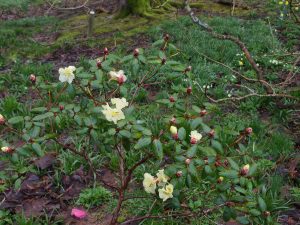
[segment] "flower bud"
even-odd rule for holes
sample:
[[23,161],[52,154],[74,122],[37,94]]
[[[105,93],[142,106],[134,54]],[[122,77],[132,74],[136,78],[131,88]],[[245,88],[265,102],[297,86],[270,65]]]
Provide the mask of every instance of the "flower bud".
[[181,177],[183,174],[183,172],[181,171],[177,171],[176,174],[177,177]]
[[187,158],[185,161],[185,164],[188,165],[191,163],[191,159]]
[[60,111],[63,111],[64,110],[64,106],[62,105],[59,106]]
[[206,115],[207,113],[207,111],[205,110],[201,110],[200,113],[201,118],[202,117]]
[[134,49],[133,53],[134,57],[138,57],[139,55],[139,49],[137,48],[135,49]]
[[176,134],[178,133],[177,127],[173,126],[171,126],[170,129],[171,134],[175,135]]
[[220,161],[216,161],[215,164],[216,168],[217,167],[223,166],[222,165]]
[[268,217],[272,214],[268,211],[266,211],[263,213],[265,217]]
[[192,88],[193,87],[189,86],[186,91],[187,94],[191,94],[192,92]]
[[120,84],[120,86],[124,84],[125,80],[124,76],[121,76],[117,78],[118,80],[117,79],[119,86]]
[[5,120],[4,116],[0,114],[0,125],[1,125],[5,124]]
[[165,34],[164,36],[164,40],[165,42],[169,41],[170,37],[169,34]]
[[240,172],[240,173],[242,176],[246,176],[249,172],[250,166],[249,164],[245,165],[244,165]]
[[172,136],[174,140],[178,140],[179,139],[178,134],[173,134]]
[[215,130],[213,129],[208,133],[209,137],[213,138],[215,134]]
[[204,161],[205,165],[208,165],[209,164],[208,159],[205,159]]
[[175,125],[176,123],[176,118],[174,117],[172,117],[170,121],[171,124]]
[[166,58],[162,58],[161,63],[163,65],[167,64],[166,63]]
[[108,48],[106,46],[104,49],[104,55],[108,55],[109,53]]
[[34,84],[36,83],[36,76],[33,74],[32,73],[29,77],[29,78],[33,85]]
[[197,143],[197,139],[195,137],[191,137],[190,142],[190,144],[196,144]]
[[253,131],[254,130],[250,127],[246,128],[245,131],[246,135],[251,135]]
[[219,184],[223,182],[224,178],[225,177],[220,176],[217,180],[217,184],[218,182]]
[[175,98],[172,96],[170,96],[169,99],[169,101],[173,103],[174,101],[175,103]]
[[98,69],[102,68],[102,62],[99,60],[97,60],[97,67]]
[[189,72],[193,69],[191,68],[193,67],[189,66],[184,70],[184,73]]
[[10,153],[14,150],[12,148],[8,146],[5,146],[1,148],[1,151],[5,153]]

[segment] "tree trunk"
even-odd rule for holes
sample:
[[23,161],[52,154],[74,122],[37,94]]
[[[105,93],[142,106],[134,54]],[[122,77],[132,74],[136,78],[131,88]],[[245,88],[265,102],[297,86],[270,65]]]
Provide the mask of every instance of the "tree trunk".
[[147,14],[148,10],[149,12],[151,8],[150,5],[150,0],[120,0],[121,10],[121,15],[124,16],[131,14],[139,15],[143,16]]

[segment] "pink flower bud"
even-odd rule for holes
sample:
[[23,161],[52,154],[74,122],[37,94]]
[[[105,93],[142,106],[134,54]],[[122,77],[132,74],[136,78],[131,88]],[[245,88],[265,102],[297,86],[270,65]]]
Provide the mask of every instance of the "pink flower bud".
[[167,64],[166,63],[166,58],[162,58],[161,63],[163,65]]
[[191,159],[187,158],[185,161],[185,164],[188,165],[191,163]]
[[118,83],[120,86],[124,84],[125,81],[124,76],[121,76],[116,79],[118,79]]
[[172,136],[174,140],[178,140],[179,138],[177,133],[175,134],[172,135]]
[[2,152],[7,153],[12,153],[13,152],[13,148],[12,148],[8,146],[4,146],[6,147],[2,147],[1,150]]
[[138,57],[139,55],[139,49],[137,48],[135,49],[134,49],[133,53],[134,57]]
[[170,37],[169,34],[165,34],[164,36],[164,40],[165,42],[169,41]]
[[213,129],[208,133],[209,137],[213,138],[215,134],[215,130]]
[[254,130],[250,127],[246,128],[245,131],[246,135],[251,135],[253,131]]
[[185,74],[187,72],[189,72],[193,69],[191,68],[193,67],[189,66],[184,70]]
[[108,48],[106,46],[104,49],[104,55],[108,55],[109,53]]
[[34,84],[36,83],[36,76],[33,74],[32,73],[29,77],[29,78],[33,85]]
[[102,68],[102,62],[99,60],[97,60],[97,67],[98,69]]
[[192,92],[192,87],[189,86],[186,91],[187,94],[191,94]]
[[177,177],[181,177],[183,174],[183,172],[181,171],[177,171],[176,174]]
[[174,101],[175,103],[175,98],[172,96],[170,96],[169,99],[169,101],[173,103]]
[[1,125],[5,124],[5,120],[4,116],[0,114],[0,125]]
[[197,139],[193,137],[191,137],[190,142],[190,144],[196,144],[197,143]]
[[250,165],[248,164],[246,165],[244,165],[240,172],[241,175],[244,176],[248,175],[250,167]]
[[225,177],[220,177],[217,179],[217,183],[219,183],[219,184],[223,182],[224,178]]
[[63,111],[64,110],[64,106],[62,105],[59,106],[60,111]]
[[201,118],[202,117],[206,115],[207,113],[207,111],[205,110],[201,110],[200,113]]

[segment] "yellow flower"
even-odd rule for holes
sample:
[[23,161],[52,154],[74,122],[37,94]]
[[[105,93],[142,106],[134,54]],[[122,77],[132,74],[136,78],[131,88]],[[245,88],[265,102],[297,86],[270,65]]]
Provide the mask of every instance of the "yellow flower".
[[156,180],[151,174],[147,173],[144,174],[143,186],[146,192],[149,193],[155,194],[156,184]]
[[164,186],[167,182],[169,179],[169,177],[168,176],[164,174],[164,169],[160,170],[159,169],[157,174],[156,174],[157,176],[158,186]]
[[125,116],[121,109],[117,108],[111,108],[108,104],[104,106],[103,107],[103,108],[102,112],[108,121],[111,121],[115,123],[116,125],[117,123],[117,121],[124,119],[125,119]]
[[173,194],[172,196],[173,190],[173,185],[171,184],[166,185],[165,187],[158,190],[159,194],[159,197],[164,201],[165,201],[170,198],[173,198]]
[[299,9],[299,7],[295,7],[295,10],[298,11]]
[[286,0],[285,5],[288,5],[290,3],[287,1]]
[[284,3],[281,1],[279,1],[278,4],[281,5]]
[[128,103],[126,99],[124,98],[112,98],[111,101],[112,104],[117,106],[115,107],[118,109],[122,109],[128,106]]
[[110,78],[110,80],[114,80],[118,81],[119,84],[124,84],[122,83],[126,82],[127,78],[125,75],[123,70],[121,70],[117,72],[113,71],[111,71],[109,72]]
[[171,134],[175,135],[176,133],[177,135],[178,130],[177,132],[177,127],[173,126],[171,126],[170,129]]
[[195,131],[191,131],[190,137],[192,138],[190,140],[191,144],[195,144],[202,139],[202,136],[198,131],[194,130]]
[[73,66],[68,66],[70,67],[60,68],[59,71],[59,80],[62,82],[69,82],[67,83],[71,84],[75,77],[74,72],[77,69]]
[[243,61],[239,61],[239,66],[243,66],[244,65]]

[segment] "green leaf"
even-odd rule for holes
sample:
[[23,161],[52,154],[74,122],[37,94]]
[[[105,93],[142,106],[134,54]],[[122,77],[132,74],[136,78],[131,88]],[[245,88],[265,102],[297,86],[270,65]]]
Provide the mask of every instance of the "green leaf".
[[187,187],[189,187],[190,189],[192,181],[191,176],[190,174],[187,174],[186,178],[186,182],[185,180]]
[[253,176],[255,173],[257,169],[257,164],[254,164],[250,166],[249,173],[248,174],[249,176]]
[[180,129],[179,127],[178,133],[178,137],[180,140],[184,140],[186,136],[186,131],[182,126]]
[[121,136],[128,138],[132,137],[131,136],[131,133],[128,131],[126,130],[122,130],[119,132]]
[[199,147],[197,145],[193,145],[187,152],[187,156],[191,158],[192,157],[194,157],[197,151],[197,147]]
[[230,208],[226,207],[225,208],[223,212],[223,219],[226,223],[227,222],[231,219],[231,212]]
[[47,111],[47,108],[45,107],[39,107],[31,109],[31,112],[34,113],[41,113]]
[[24,121],[24,117],[22,116],[15,116],[17,117],[10,118],[8,121],[8,123],[12,124],[16,124]]
[[137,143],[134,147],[136,149],[140,149],[145,147],[149,145],[150,145],[151,141],[151,138],[149,137],[145,137],[147,138],[140,138]]
[[223,149],[223,148],[220,142],[216,141],[217,140],[212,140],[211,143],[212,147],[218,151],[218,152],[222,154],[224,152]]
[[162,160],[163,156],[163,147],[161,141],[157,139],[156,139],[153,141],[155,154],[159,160]]
[[194,176],[197,177],[197,170],[194,164],[195,163],[190,163],[188,167],[189,172]]
[[192,119],[191,125],[191,129],[194,130],[197,128],[198,128],[199,125],[202,124],[202,119],[201,118],[197,118],[193,120]]
[[209,157],[210,156],[216,156],[217,155],[215,150],[213,148],[209,147],[200,147],[200,149],[205,155]]
[[242,216],[243,217],[238,217],[236,218],[237,222],[238,222],[243,225],[246,225],[250,223],[249,221],[246,217]]
[[265,202],[263,198],[262,197],[258,197],[258,201],[259,207],[261,210],[262,211],[264,211],[262,212],[266,211],[267,207]]
[[207,174],[211,174],[213,172],[210,166],[208,165],[207,164],[204,168],[204,169],[206,173]]
[[239,171],[239,166],[233,159],[229,158],[227,158],[227,159],[229,163],[233,169]]
[[41,157],[42,156],[44,155],[43,150],[42,152],[41,146],[37,143],[33,143],[32,146],[33,149],[37,155]]
[[249,213],[255,216],[257,216],[261,215],[261,212],[256,209],[252,209],[248,211],[251,212]]
[[54,116],[53,112],[47,112],[47,113],[35,116],[33,119],[33,121],[38,121],[43,120],[47,118],[52,117]]
[[246,194],[247,191],[239,186],[235,186],[235,188],[234,186],[235,190],[243,194]]
[[226,170],[228,171],[224,171],[220,172],[220,176],[226,177],[232,179],[238,178],[238,172],[234,170]]

